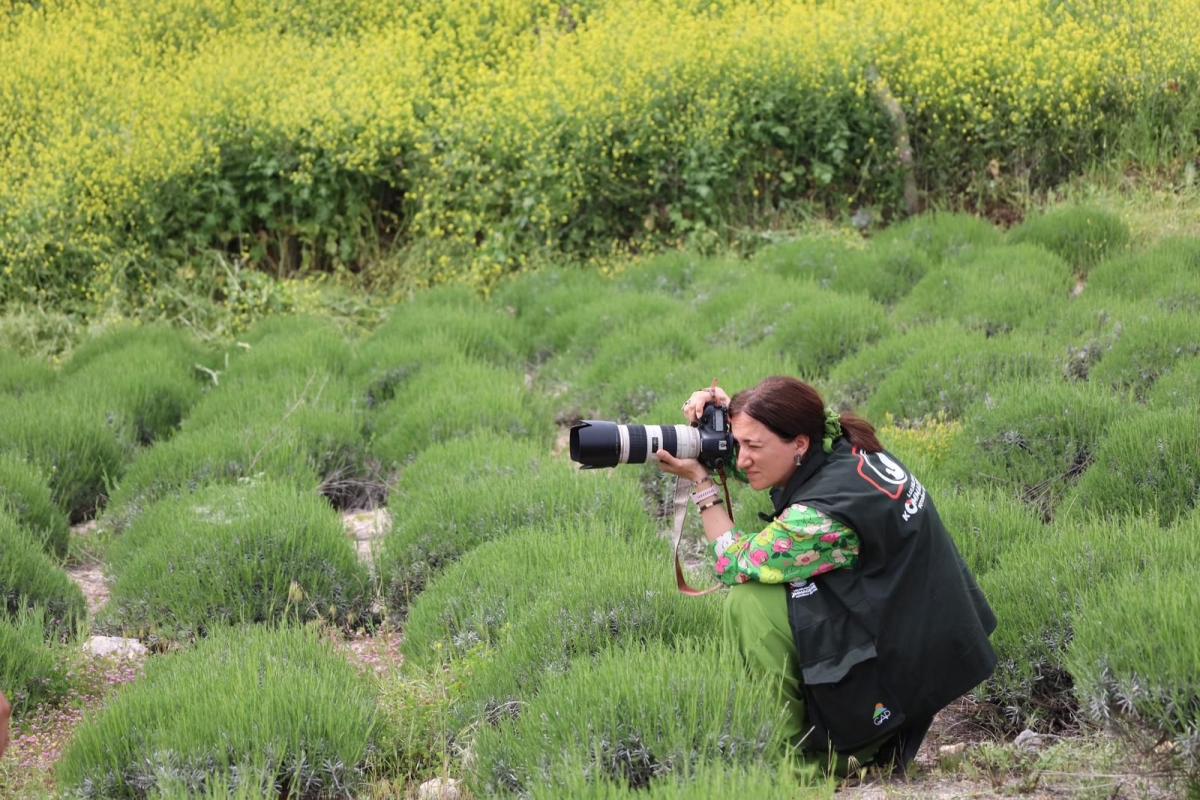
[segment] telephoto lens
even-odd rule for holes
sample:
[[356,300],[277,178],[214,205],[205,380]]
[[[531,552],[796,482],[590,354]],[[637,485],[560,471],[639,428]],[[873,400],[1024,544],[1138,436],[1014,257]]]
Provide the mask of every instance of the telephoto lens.
[[677,458],[699,458],[701,451],[701,434],[698,429],[687,425],[625,425],[607,421],[585,420],[571,427],[569,439],[570,458],[585,468],[606,468],[628,463],[645,463],[661,448]]

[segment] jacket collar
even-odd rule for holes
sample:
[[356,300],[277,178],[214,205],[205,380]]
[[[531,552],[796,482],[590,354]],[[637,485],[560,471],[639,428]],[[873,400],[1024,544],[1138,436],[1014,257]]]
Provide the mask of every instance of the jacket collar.
[[[797,468],[783,488],[771,488],[770,495],[774,508],[772,515],[760,514],[764,521],[770,521],[779,517],[790,504],[791,499],[803,484],[813,476],[828,460],[830,455],[818,446],[812,454]],[[840,443],[840,439],[834,445],[835,449]]]

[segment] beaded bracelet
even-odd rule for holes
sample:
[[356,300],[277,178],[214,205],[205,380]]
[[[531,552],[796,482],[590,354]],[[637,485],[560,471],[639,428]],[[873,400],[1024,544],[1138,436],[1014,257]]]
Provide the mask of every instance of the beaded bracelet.
[[709,502],[699,506],[699,511],[702,513],[710,508],[716,506],[723,505],[724,501],[719,497],[714,499]]

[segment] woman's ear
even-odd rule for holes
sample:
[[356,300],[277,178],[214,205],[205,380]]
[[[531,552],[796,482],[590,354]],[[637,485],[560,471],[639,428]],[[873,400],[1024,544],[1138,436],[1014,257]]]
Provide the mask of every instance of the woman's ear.
[[796,447],[796,452],[801,458],[805,457],[809,449],[810,439],[806,434],[799,435],[793,440]]

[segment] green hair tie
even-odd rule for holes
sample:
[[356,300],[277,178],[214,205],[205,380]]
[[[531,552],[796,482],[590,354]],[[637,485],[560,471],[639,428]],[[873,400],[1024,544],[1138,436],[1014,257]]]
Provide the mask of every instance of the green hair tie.
[[840,414],[830,407],[825,407],[823,448],[826,453],[831,453],[834,439],[835,440],[843,435],[843,430],[840,423]]

